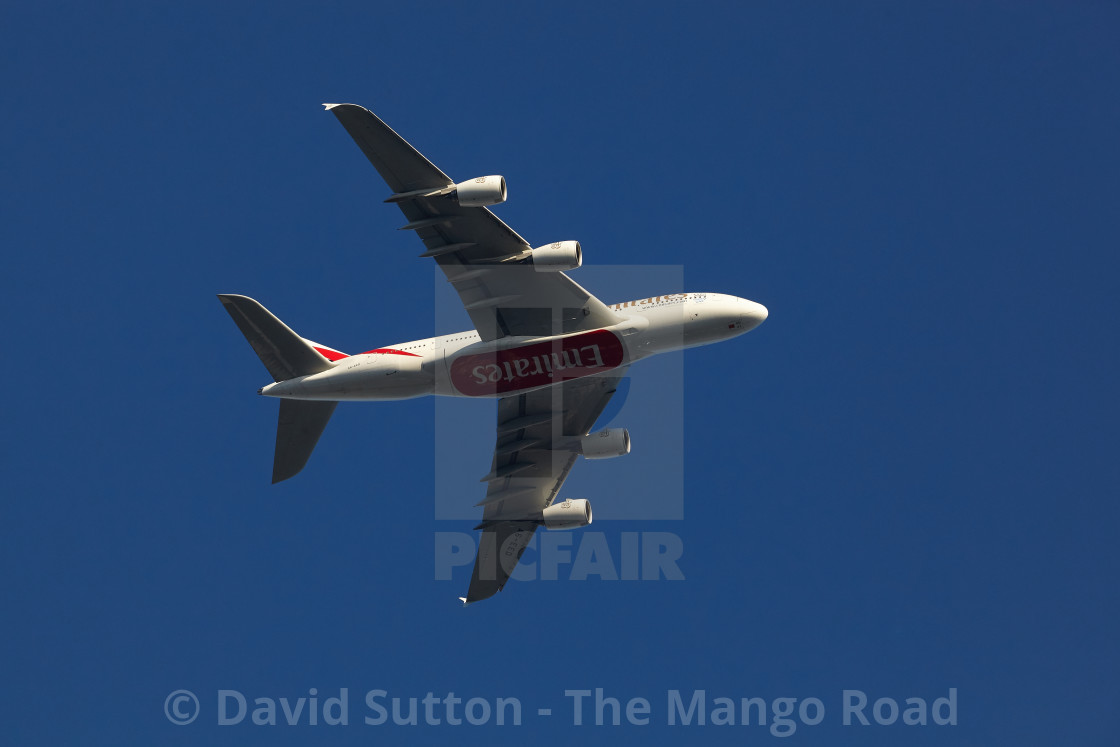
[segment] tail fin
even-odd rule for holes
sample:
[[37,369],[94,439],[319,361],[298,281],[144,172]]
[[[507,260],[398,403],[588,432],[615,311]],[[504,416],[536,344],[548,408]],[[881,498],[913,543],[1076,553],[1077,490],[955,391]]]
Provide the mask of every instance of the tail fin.
[[305,340],[294,332],[256,301],[245,296],[226,294],[217,296],[276,382],[324,371],[332,367],[332,363]]
[[[285,325],[254,299],[238,295],[218,295],[221,302],[276,382],[320,372],[331,368],[333,364],[310,344]],[[281,400],[278,422],[272,482],[276,483],[294,476],[303,469],[334,411],[338,402],[318,401]]]

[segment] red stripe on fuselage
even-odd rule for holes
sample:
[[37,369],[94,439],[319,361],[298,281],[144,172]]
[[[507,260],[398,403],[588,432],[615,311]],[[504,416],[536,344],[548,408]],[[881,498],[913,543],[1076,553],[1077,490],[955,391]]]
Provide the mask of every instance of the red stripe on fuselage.
[[[313,348],[330,361],[337,361],[351,356],[340,352],[319,347]],[[380,348],[363,352],[362,354],[391,354],[416,357],[423,357],[416,354],[400,350],[385,348]]]
[[319,347],[314,347],[314,349],[330,361],[336,361],[348,357],[348,355],[340,352]]
[[422,357],[420,355],[404,351],[393,349],[382,348],[366,351],[362,354],[391,354],[416,357]]

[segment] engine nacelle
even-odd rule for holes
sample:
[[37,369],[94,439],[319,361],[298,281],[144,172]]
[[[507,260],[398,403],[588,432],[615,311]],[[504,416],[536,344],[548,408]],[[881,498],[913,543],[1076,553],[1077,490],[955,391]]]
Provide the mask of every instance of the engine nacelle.
[[580,451],[586,459],[603,459],[616,457],[630,453],[631,447],[630,437],[627,429],[615,428],[607,428],[580,438]]
[[507,199],[507,191],[506,182],[503,176],[491,175],[469,180],[456,185],[456,193],[459,204],[465,207],[476,207],[487,206],[502,203]]
[[559,503],[554,503],[543,510],[543,522],[546,528],[552,530],[568,530],[583,527],[592,523],[592,510],[589,502],[585,499],[569,499]]
[[582,265],[582,250],[578,241],[562,241],[532,250],[532,262],[535,270],[539,272],[552,272],[576,269]]

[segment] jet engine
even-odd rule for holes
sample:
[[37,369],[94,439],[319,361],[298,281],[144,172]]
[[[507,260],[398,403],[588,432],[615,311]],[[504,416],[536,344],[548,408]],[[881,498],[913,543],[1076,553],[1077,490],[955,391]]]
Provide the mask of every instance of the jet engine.
[[456,185],[456,193],[459,204],[465,207],[476,207],[487,206],[502,203],[507,199],[507,188],[505,178],[499,175],[490,175],[465,181]]
[[552,530],[568,530],[583,527],[592,523],[592,510],[589,502],[585,499],[569,499],[559,503],[555,503],[543,509],[543,522],[546,528]]
[[580,451],[586,459],[603,459],[616,457],[630,453],[631,443],[628,430],[619,428],[607,428],[580,438]]
[[539,272],[552,272],[576,269],[582,265],[582,250],[578,241],[561,241],[542,247],[532,249],[532,262],[535,270]]

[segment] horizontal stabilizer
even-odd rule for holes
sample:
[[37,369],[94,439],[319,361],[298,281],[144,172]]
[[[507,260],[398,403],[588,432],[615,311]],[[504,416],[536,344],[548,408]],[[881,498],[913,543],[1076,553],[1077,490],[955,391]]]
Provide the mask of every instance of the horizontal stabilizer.
[[224,294],[217,296],[276,382],[321,372],[331,368],[333,364],[258,302],[243,295]]
[[272,482],[276,483],[292,477],[303,469],[332,415],[338,402],[290,400],[284,399],[280,404]]

